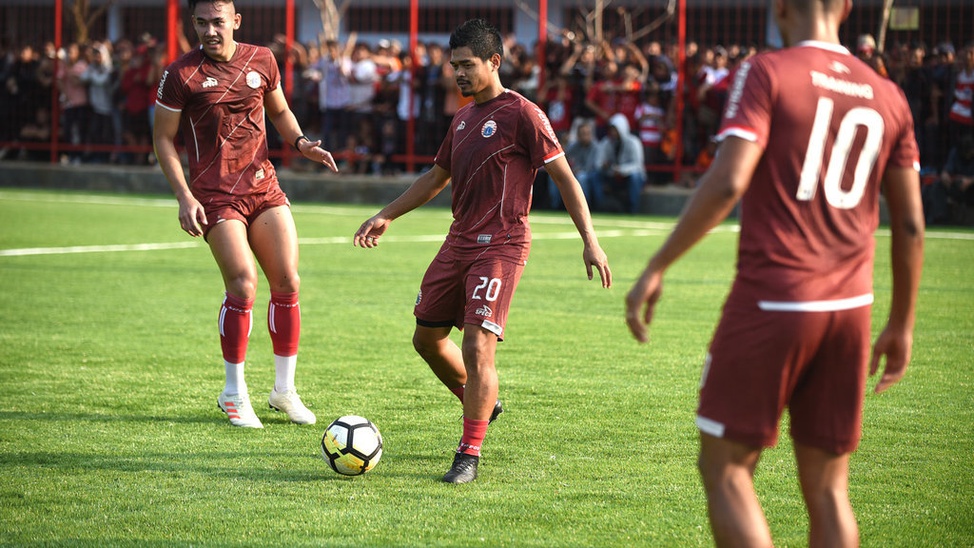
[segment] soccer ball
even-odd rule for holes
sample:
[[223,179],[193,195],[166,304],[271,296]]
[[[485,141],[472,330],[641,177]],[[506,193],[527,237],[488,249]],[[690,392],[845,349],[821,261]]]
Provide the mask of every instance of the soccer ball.
[[351,415],[338,418],[326,428],[321,441],[322,456],[332,469],[340,474],[352,476],[364,474],[373,468],[381,458],[383,445],[381,434],[375,425],[363,417]]

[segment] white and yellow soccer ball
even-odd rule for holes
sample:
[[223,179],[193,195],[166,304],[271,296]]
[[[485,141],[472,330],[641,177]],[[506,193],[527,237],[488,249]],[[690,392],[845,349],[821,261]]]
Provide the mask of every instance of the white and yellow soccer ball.
[[381,434],[375,425],[367,419],[356,415],[349,415],[338,418],[325,429],[321,442],[322,456],[332,469],[340,474],[351,476],[360,475],[374,468],[381,458],[383,446]]

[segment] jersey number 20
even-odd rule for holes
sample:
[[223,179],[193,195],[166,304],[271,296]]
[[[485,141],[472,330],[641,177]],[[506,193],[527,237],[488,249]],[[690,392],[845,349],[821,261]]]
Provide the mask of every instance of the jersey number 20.
[[[884,120],[875,110],[865,107],[857,107],[848,111],[840,122],[824,177],[823,184],[826,200],[831,206],[841,209],[850,209],[856,207],[862,199],[869,177],[878,156],[883,138]],[[834,103],[831,99],[823,97],[819,99],[796,196],[797,200],[808,201],[814,197],[824,159],[824,145],[833,115]],[[865,139],[853,172],[853,185],[846,191],[841,186],[847,163],[859,128],[865,130]]]
[[484,297],[487,301],[495,301],[498,297],[501,285],[501,279],[497,278],[489,278],[481,276],[480,278],[481,282],[474,290],[471,297],[473,299],[481,299],[480,292],[482,289],[486,289]]

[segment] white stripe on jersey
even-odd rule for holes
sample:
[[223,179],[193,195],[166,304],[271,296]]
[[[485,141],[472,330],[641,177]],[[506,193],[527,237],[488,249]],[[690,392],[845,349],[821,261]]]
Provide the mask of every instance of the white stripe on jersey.
[[870,293],[855,297],[843,299],[799,302],[759,301],[758,305],[761,310],[768,311],[801,312],[826,312],[847,310],[873,304],[874,296]]
[[752,142],[757,142],[758,140],[757,133],[752,130],[738,126],[729,126],[719,133],[716,140],[722,141],[728,137],[733,136]]

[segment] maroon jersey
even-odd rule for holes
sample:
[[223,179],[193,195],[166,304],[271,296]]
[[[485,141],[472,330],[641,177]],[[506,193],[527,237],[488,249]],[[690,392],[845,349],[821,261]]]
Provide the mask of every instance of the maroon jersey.
[[743,63],[735,74],[718,139],[736,136],[758,143],[765,150],[741,203],[739,255],[734,291],[748,295],[767,310],[839,310],[872,303],[873,233],[878,225],[880,184],[883,173],[888,167],[918,168],[918,154],[910,111],[901,90],[840,46],[817,42],[803,42],[792,48],[761,54]]
[[443,248],[468,256],[489,251],[518,262],[524,262],[528,256],[530,244],[530,230],[527,217],[531,206],[533,186],[537,170],[564,153],[546,116],[540,108],[516,92],[506,90],[497,97],[482,104],[470,103],[458,111],[435,159],[436,164],[451,173],[453,222]]
[[265,127],[264,96],[280,86],[280,74],[272,53],[268,48],[238,43],[233,58],[227,62],[214,61],[198,48],[182,56],[168,67],[161,78],[157,94],[157,107],[182,113],[181,130],[189,161],[190,187],[194,193],[245,195],[266,192],[276,181],[276,173],[268,157]]

